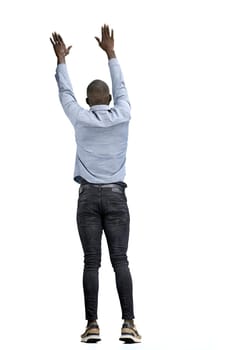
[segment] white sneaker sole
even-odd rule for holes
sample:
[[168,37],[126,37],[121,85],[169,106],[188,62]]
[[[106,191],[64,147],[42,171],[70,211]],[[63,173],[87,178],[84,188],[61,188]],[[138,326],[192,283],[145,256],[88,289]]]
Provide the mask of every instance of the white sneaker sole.
[[119,339],[119,340],[124,341],[127,343],[140,343],[141,341],[142,340],[132,335],[128,335],[130,334],[126,335],[122,335]]
[[99,336],[95,335],[90,335],[82,338],[81,337],[81,342],[88,343],[95,343],[102,340],[101,339]]

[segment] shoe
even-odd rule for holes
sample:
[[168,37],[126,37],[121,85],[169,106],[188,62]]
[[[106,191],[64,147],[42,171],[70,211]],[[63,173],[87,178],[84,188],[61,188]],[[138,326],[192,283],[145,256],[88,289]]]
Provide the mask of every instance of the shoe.
[[127,323],[125,322],[122,327],[121,332],[121,337],[118,339],[125,342],[126,343],[140,343],[141,341],[141,337],[137,331],[136,328],[136,326],[131,324],[127,322]]
[[90,343],[95,343],[101,340],[100,335],[99,327],[97,323],[90,323],[86,328],[85,332],[81,335],[81,342]]

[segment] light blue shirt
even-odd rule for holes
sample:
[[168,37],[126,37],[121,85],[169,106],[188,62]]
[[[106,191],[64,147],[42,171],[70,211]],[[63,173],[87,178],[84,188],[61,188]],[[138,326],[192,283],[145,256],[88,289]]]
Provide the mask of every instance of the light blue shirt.
[[75,98],[69,77],[66,64],[58,64],[56,72],[56,79],[58,84],[60,101],[65,112],[72,124],[75,130],[75,137],[77,146],[74,176],[75,181],[81,183],[82,178],[88,182],[93,183],[111,183],[124,181],[129,122],[131,117],[130,112],[130,104],[121,69],[117,59],[113,58],[108,61],[112,83],[112,90],[114,105],[111,109],[109,105],[93,105],[89,110],[81,107]]

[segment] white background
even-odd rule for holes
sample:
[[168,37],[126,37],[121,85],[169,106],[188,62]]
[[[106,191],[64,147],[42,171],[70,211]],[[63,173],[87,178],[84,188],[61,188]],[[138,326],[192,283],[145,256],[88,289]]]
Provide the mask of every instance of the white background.
[[82,286],[83,256],[75,221],[78,186],[72,181],[75,152],[74,132],[59,103],[54,75],[56,60],[49,38],[53,31],[61,32],[67,45],[73,45],[67,64],[77,98],[85,107],[85,90],[88,83],[97,77],[110,83],[107,59],[94,40],[94,35],[99,35],[101,24],[108,23],[115,31],[115,49],[123,70],[132,106],[127,167],[128,199],[131,215],[131,231],[129,253],[130,268],[133,275],[136,323],[144,342],[131,348],[151,350],[193,350],[232,349],[233,311],[232,294],[233,172],[232,161],[233,141],[232,137],[233,55],[233,30],[231,1],[184,0],[136,1],[119,0],[79,1],[9,1],[1,2],[0,17],[1,35],[0,82],[1,111],[0,126],[0,269],[0,346],[2,350],[25,349],[121,349],[125,347],[118,342],[122,321],[113,272],[110,265],[106,243],[103,238],[103,258],[100,273],[99,319],[103,342],[90,346],[79,342],[85,325]]

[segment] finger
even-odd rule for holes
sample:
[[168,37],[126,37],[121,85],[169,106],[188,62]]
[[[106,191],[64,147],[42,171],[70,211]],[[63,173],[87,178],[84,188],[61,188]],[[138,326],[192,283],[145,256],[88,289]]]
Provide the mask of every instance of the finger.
[[70,50],[72,47],[73,46],[70,46],[66,49],[65,54],[67,56],[69,54]]
[[111,33],[111,39],[114,40],[114,30],[112,28]]
[[60,44],[59,34],[55,32],[54,33],[54,38],[55,44]]
[[60,34],[57,33],[57,43],[60,45],[64,44],[63,41],[62,36],[61,38]]
[[102,42],[105,37],[104,28],[104,27],[103,25],[101,28],[102,40]]
[[110,37],[110,34],[109,27],[110,26],[106,25],[106,33],[107,37]]
[[57,33],[55,32],[54,31],[53,36],[54,42],[57,42]]
[[57,37],[56,33],[53,33],[53,36],[54,46],[58,44]]
[[53,46],[55,45],[55,44],[52,38],[50,38],[50,40]]
[[55,33],[53,31],[52,36],[54,42],[55,44]]
[[64,42],[60,34],[58,34],[58,38],[61,43],[64,44]]
[[99,45],[100,45],[100,41],[101,42],[99,38],[97,37],[95,37],[95,38]]
[[104,28],[104,38],[107,39],[108,37],[108,27],[105,23]]

